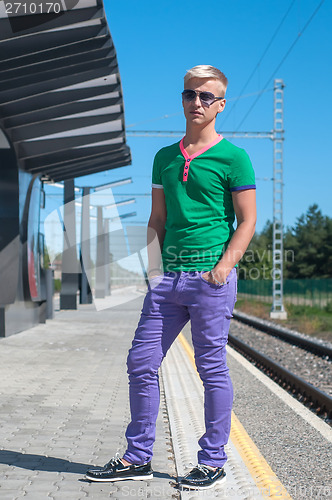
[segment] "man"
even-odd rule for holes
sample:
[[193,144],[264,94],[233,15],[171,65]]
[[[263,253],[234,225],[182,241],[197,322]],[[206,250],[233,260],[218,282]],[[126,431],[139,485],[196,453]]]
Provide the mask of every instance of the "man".
[[[85,477],[94,481],[114,481],[128,479],[152,479],[151,461],[159,403],[158,369],[169,348],[185,324],[190,320],[196,365],[204,386],[204,402],[206,431],[199,441],[198,465],[179,482],[180,487],[188,489],[209,488],[225,479],[224,465],[227,459],[224,449],[230,432],[233,391],[226,360],[226,346],[230,321],[236,298],[236,265],[244,253],[254,233],[256,220],[255,183],[253,168],[245,151],[233,145],[215,131],[216,116],[225,109],[225,94],[228,82],[224,74],[214,67],[200,65],[186,72],[182,100],[186,122],[186,134],[180,142],[160,150],[155,157],[152,178],[152,210],[148,225],[149,289],[144,302],[141,316],[127,361],[130,392],[131,420],[126,432],[128,447],[122,458],[114,458],[101,470],[90,470]],[[232,227],[236,215],[237,229]]]

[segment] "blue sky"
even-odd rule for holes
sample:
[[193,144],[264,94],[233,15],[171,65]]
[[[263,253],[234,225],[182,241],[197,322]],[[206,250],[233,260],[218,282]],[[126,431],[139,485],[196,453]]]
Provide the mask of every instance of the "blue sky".
[[[222,70],[229,79],[226,108],[217,121],[217,130],[270,131],[273,127],[273,78],[269,80],[289,50],[291,50],[274,77],[283,79],[285,85],[284,102],[284,226],[290,226],[314,203],[318,204],[324,214],[332,216],[331,191],[331,162],[329,134],[330,125],[331,79],[330,57],[332,9],[331,0],[308,0],[222,0],[205,3],[197,0],[173,2],[165,1],[136,1],[114,2],[104,0],[106,15],[117,53],[124,96],[126,124],[128,130],[185,130],[185,122],[182,114],[181,95],[185,71],[198,64],[211,64]],[[158,149],[180,139],[147,137],[128,137],[127,141],[132,151],[133,162],[131,166],[95,175],[91,178],[78,178],[76,185],[99,184],[130,176],[134,183],[113,189],[116,201],[137,194],[136,204],[118,209],[120,213],[136,210],[138,216],[131,219],[131,223],[145,223],[150,213],[150,196],[137,196],[150,193],[152,159]],[[273,145],[270,139],[230,139],[233,143],[246,149],[250,156],[256,172],[257,182],[258,215],[257,230],[261,230],[268,219],[272,220],[272,181],[262,180],[273,176]],[[266,87],[267,91],[263,93],[245,120],[243,119],[260,91]],[[243,91],[244,85],[253,72],[252,78]],[[321,6],[311,21],[309,17]],[[235,100],[242,92],[245,97]]]

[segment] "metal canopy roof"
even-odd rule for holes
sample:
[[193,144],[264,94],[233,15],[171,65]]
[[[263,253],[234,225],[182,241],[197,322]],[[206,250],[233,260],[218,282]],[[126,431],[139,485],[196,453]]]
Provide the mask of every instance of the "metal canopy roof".
[[[39,0],[34,3],[29,2],[21,3],[17,14],[6,14],[7,2],[0,1],[0,125],[15,149],[20,169],[56,181],[68,179],[131,164],[130,148],[126,145],[122,90],[116,54],[105,16],[102,0],[56,0],[52,3]],[[27,10],[33,6],[37,13],[31,14],[22,11],[24,5]],[[60,13],[48,12],[51,5],[54,10],[60,9]],[[16,10],[18,4],[13,3],[12,12]]]

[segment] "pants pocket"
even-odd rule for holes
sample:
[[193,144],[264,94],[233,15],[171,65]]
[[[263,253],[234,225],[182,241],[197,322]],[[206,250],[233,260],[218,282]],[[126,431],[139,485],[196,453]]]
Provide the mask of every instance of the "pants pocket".
[[204,283],[211,288],[216,289],[220,289],[220,290],[226,287],[227,287],[228,283],[224,284],[225,285],[220,285],[216,283],[213,283],[206,280],[202,275],[206,272],[209,272],[204,270],[199,272],[199,276],[200,278],[203,282]]

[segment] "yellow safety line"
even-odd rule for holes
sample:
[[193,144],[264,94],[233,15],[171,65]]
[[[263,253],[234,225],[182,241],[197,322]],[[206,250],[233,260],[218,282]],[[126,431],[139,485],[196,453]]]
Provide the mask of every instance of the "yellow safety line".
[[[292,498],[275,474],[257,447],[251,439],[242,425],[234,413],[232,411],[232,421],[230,437],[233,443],[240,455],[253,478],[262,496],[277,500],[292,500]],[[178,338],[181,344],[188,356],[194,368],[197,375],[199,376],[196,367],[193,350],[181,332]]]

